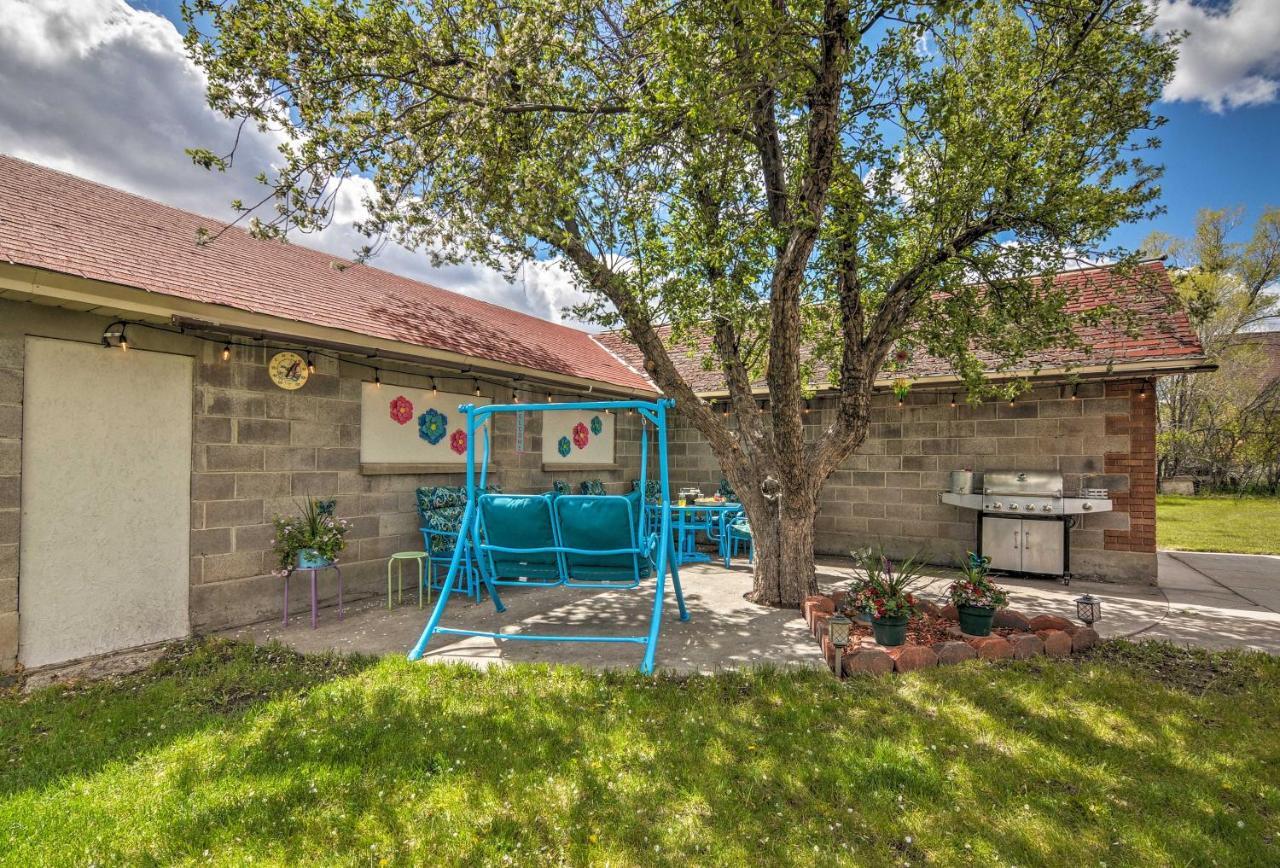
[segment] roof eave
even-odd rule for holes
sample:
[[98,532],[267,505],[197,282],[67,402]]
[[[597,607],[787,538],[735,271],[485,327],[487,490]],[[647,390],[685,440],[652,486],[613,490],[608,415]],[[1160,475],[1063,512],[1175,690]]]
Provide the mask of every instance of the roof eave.
[[[1201,355],[1170,360],[1139,360],[1106,364],[1032,368],[998,372],[988,375],[987,379],[992,382],[1007,382],[1013,380],[1026,379],[1034,382],[1071,380],[1128,379],[1136,377],[1154,377],[1216,370],[1218,366]],[[909,377],[913,388],[939,388],[962,385],[962,379],[953,374]],[[726,389],[697,391],[699,397],[710,400],[730,397]],[[874,381],[874,388],[878,390],[891,389],[894,378],[881,376]],[[759,386],[752,389],[752,395],[765,396],[769,394],[767,387]],[[837,390],[821,387],[816,394],[831,394]]]
[[478,374],[564,388],[569,390],[625,396],[656,395],[656,390],[511,364],[380,337],[175,296],[30,265],[0,261],[0,299],[24,300],[121,317],[132,317],[150,322],[178,324],[222,334],[270,338],[348,353],[427,366],[453,368]]

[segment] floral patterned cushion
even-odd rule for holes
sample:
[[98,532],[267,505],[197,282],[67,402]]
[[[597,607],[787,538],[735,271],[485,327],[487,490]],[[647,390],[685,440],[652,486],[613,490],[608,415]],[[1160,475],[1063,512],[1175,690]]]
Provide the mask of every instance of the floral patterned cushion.
[[554,480],[552,487],[553,492],[558,495],[570,494],[570,487],[568,482],[564,480]]
[[[661,498],[661,486],[659,481],[655,480],[648,480],[645,484],[645,491],[644,498],[647,503],[658,503]],[[633,491],[638,491],[640,487],[640,480],[633,480]]]
[[737,502],[737,496],[728,480],[722,477],[718,487],[718,494],[729,501]]
[[[445,533],[457,533],[460,529],[466,503],[466,488],[459,486],[430,486],[417,488],[418,513],[424,529]],[[494,485],[485,488],[485,493],[501,493],[501,487]]]
[[601,496],[607,493],[602,481],[597,479],[583,481],[581,484],[581,491],[583,495]]

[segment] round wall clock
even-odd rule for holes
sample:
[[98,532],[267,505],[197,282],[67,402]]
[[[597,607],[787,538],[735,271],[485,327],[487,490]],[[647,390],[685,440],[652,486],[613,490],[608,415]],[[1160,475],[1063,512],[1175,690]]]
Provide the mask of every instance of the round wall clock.
[[297,353],[288,351],[278,353],[268,362],[268,372],[271,379],[278,387],[287,390],[295,390],[300,388],[307,382],[309,371],[305,359]]

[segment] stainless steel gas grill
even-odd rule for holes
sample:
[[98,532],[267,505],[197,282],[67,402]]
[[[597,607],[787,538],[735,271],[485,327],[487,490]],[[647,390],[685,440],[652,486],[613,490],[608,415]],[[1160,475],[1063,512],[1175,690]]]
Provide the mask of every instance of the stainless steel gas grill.
[[1075,516],[1112,510],[1112,502],[1101,489],[1086,489],[1082,494],[1103,496],[1064,496],[1063,476],[1059,472],[1001,470],[984,472],[979,494],[955,490],[941,493],[940,502],[978,511],[976,551],[991,559],[992,569],[1060,577],[1065,584],[1070,582],[1069,532],[1076,522]]

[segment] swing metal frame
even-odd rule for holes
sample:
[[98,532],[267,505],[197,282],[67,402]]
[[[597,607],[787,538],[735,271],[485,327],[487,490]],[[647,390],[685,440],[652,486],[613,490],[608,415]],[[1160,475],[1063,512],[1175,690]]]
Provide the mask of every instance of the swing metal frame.
[[[569,402],[546,405],[461,405],[458,410],[465,415],[467,482],[467,499],[458,536],[444,583],[421,637],[407,658],[420,661],[432,637],[438,634],[522,641],[587,642],[637,644],[646,648],[639,671],[647,675],[653,672],[659,637],[668,571],[682,622],[690,619],[681,588],[671,524],[671,502],[669,485],[667,416],[675,401],[665,398],[652,401]],[[522,549],[492,545],[486,539],[479,504],[486,485],[490,456],[488,419],[499,414],[564,411],[569,410],[617,412],[633,410],[642,416],[640,493],[631,535],[631,548],[587,549],[566,546],[557,531],[552,546]],[[589,587],[599,589],[632,589],[641,585],[641,558],[653,565],[654,595],[648,631],[644,635],[622,636],[591,634],[568,634],[554,635],[488,632],[440,626],[469,544],[476,553],[481,580],[499,614],[506,609],[498,591],[499,585],[537,587]],[[560,574],[558,580],[522,580],[499,579],[493,573],[491,553],[512,554],[555,554]],[[566,564],[566,554],[599,557],[632,555],[633,577],[629,580],[574,581]],[[660,492],[658,504],[646,503],[650,423],[656,431]],[[484,448],[478,475],[476,464],[476,432],[483,434]],[[553,511],[553,530],[558,526]]]

